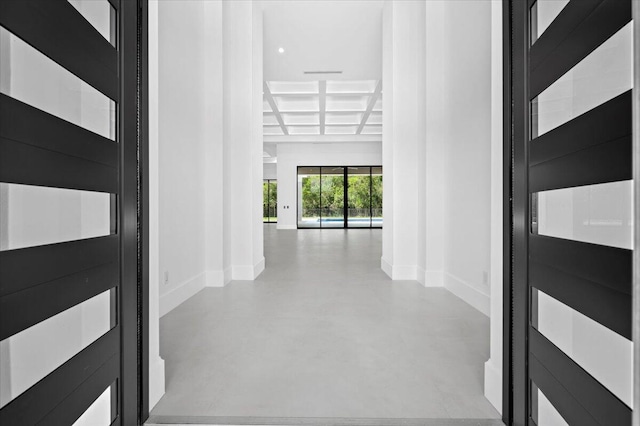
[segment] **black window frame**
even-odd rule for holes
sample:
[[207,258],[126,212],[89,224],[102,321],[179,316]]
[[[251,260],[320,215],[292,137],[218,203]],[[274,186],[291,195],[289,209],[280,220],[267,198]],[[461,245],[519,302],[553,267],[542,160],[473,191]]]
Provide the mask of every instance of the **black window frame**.
[[[378,226],[373,226],[373,217],[372,213],[373,209],[372,203],[373,171],[374,167],[383,170],[382,165],[331,165],[317,166],[314,165],[310,166],[297,166],[296,171],[296,225],[297,229],[336,229],[340,230],[349,229],[382,229],[384,225]],[[344,189],[343,212],[344,222],[342,227],[322,227],[322,215],[320,215],[320,222],[318,227],[301,227],[297,219],[300,206],[298,202],[300,197],[299,190],[297,185],[298,177],[302,168],[319,168],[318,176],[320,177],[320,199],[322,199],[322,168],[343,168],[344,184]],[[369,168],[370,187],[369,194],[369,217],[370,219],[369,226],[349,226],[348,221],[348,184],[349,168]]]

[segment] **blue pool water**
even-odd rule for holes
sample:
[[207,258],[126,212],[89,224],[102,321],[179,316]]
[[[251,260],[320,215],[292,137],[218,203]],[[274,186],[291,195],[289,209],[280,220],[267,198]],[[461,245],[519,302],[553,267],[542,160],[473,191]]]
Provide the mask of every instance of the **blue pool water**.
[[[344,219],[340,218],[321,218],[323,219],[318,219],[315,221],[320,222],[344,222]],[[365,223],[370,221],[370,219],[368,218],[351,218],[347,220],[350,222],[361,222]],[[375,223],[380,223],[384,220],[380,218],[373,218],[371,221]]]

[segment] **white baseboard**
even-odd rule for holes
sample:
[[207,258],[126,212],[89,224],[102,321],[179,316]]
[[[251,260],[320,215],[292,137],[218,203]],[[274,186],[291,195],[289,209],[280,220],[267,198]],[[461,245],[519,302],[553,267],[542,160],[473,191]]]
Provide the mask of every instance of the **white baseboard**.
[[225,286],[230,282],[232,281],[232,271],[231,266],[227,266],[223,271],[223,281]]
[[206,287],[223,287],[228,283],[225,280],[225,276],[224,271],[220,270],[211,270],[206,272]]
[[413,265],[393,265],[393,271],[392,280],[417,280],[417,266]]
[[387,261],[383,258],[381,258],[381,269],[393,280],[418,280],[417,274],[418,276],[417,266],[413,265],[393,265]]
[[205,287],[206,279],[205,273],[203,272],[195,277],[182,283],[167,293],[160,296],[160,301],[159,305],[160,317],[165,315],[172,310],[197,293]]
[[448,273],[444,273],[444,287],[467,303],[475,308],[485,315],[490,317],[490,297],[472,286],[468,283]]
[[444,275],[442,270],[425,270],[424,273],[424,281],[423,285],[426,287],[444,287]]
[[149,401],[148,399],[149,407],[149,411],[151,411],[165,393],[165,364],[163,359],[159,357],[149,362]]
[[426,286],[426,271],[425,269],[421,267],[417,267],[417,280],[421,285]]
[[381,268],[389,277],[393,279],[392,274],[393,276],[393,270],[392,265],[383,258],[381,258]]
[[282,225],[278,224],[277,227],[278,230],[297,230],[297,225]]
[[254,265],[254,279],[255,279],[264,271],[266,266],[266,262],[265,257],[262,257],[261,260]]
[[254,280],[264,271],[265,265],[265,258],[263,257],[256,264],[252,266],[242,265],[231,265],[231,276],[233,280]]
[[491,358],[484,364],[484,395],[499,413],[502,414],[502,369],[494,363]]

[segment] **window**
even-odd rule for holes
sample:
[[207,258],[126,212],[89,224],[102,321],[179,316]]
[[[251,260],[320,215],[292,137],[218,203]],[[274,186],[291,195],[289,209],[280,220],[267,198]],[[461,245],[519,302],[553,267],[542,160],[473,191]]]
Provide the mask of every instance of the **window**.
[[268,179],[263,181],[263,223],[277,223],[277,181]]
[[298,228],[381,228],[383,223],[382,210],[382,166],[300,166],[298,170]]

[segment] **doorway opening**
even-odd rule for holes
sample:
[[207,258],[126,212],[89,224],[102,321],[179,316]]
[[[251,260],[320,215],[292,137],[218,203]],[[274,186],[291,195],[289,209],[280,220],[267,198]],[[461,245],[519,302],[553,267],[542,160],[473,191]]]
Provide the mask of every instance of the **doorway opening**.
[[[405,423],[407,418],[420,419],[421,424],[455,424],[457,418],[480,419],[480,424],[499,424],[499,414],[484,395],[483,367],[489,356],[488,231],[488,156],[477,152],[489,146],[488,125],[470,135],[465,125],[452,127],[447,138],[429,138],[430,146],[423,146],[425,95],[419,92],[428,72],[407,73],[428,51],[419,32],[431,26],[421,20],[431,14],[449,19],[445,28],[471,27],[483,30],[485,45],[489,42],[487,18],[478,24],[476,14],[442,1],[441,10],[428,10],[431,4],[387,2],[395,10],[383,12],[383,2],[271,2],[254,11],[247,2],[224,2],[212,12],[221,28],[210,43],[225,42],[210,62],[224,71],[214,85],[222,90],[220,144],[212,150],[211,160],[224,167],[212,170],[210,184],[221,183],[224,203],[213,203],[211,211],[223,220],[212,225],[211,258],[221,253],[220,265],[213,264],[200,280],[198,264],[189,270],[195,278],[181,286],[170,279],[160,290],[166,300],[191,285],[197,289],[166,310],[160,322],[160,352],[166,363],[167,390],[151,415],[158,422],[242,424],[260,418],[261,424],[324,423],[330,418],[342,418],[330,423],[372,423],[363,419],[384,419],[383,424]],[[175,15],[179,12],[195,18],[208,9],[197,2],[178,8],[170,2],[160,2],[159,26],[165,21],[187,28]],[[469,102],[469,92],[456,89],[457,78],[445,88],[448,114]],[[259,224],[260,196],[267,223],[272,219],[269,180],[277,179],[277,225]],[[469,54],[485,55],[484,43],[444,59],[447,66],[458,71]],[[366,228],[356,232],[299,230],[298,215],[314,218],[318,228]],[[473,191],[479,195],[471,215],[454,202]],[[394,49],[394,73],[383,73],[382,49]],[[244,273],[257,259],[244,254],[258,252],[267,266],[255,276]],[[473,176],[474,185],[457,185],[453,178],[460,169]],[[447,181],[442,193],[459,195],[452,201],[431,192],[429,186]],[[487,112],[488,89],[477,97],[485,102],[463,113]],[[389,37],[407,40],[410,50],[382,44]],[[468,216],[483,235],[470,239],[465,231]],[[307,184],[315,202],[306,206],[299,188]],[[394,130],[383,149],[383,128]],[[238,27],[253,32],[253,37],[239,37]],[[383,17],[394,17],[392,28],[383,27]],[[262,116],[262,134],[253,126],[258,115]],[[443,234],[437,248],[430,245],[438,231]],[[380,268],[388,258],[396,273]],[[386,195],[383,230],[382,209],[382,184]],[[485,62],[481,80],[487,81],[490,68]],[[303,183],[298,171],[312,167]],[[476,7],[487,17],[489,2]],[[207,104],[194,89],[196,105]],[[200,58],[194,54],[194,67],[180,67],[198,70]],[[257,169],[259,150],[262,154],[262,175]],[[427,211],[426,204],[441,206],[440,211]],[[433,264],[428,253],[443,253]],[[456,40],[443,30],[442,40]],[[433,119],[452,124],[448,116]],[[182,44],[172,54],[185,54]],[[185,128],[192,117],[184,115]],[[332,71],[331,75],[311,71]]]

